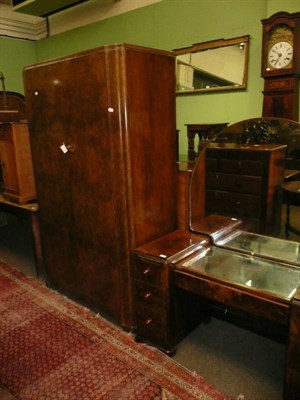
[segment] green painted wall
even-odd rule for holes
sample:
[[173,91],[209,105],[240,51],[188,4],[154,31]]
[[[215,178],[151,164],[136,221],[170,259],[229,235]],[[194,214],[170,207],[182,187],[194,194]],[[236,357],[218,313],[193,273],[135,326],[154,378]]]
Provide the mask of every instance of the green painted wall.
[[14,39],[0,36],[0,72],[3,72],[5,79],[6,90],[18,92],[23,93],[23,86],[22,71],[24,66],[31,63],[35,62],[36,58],[36,47],[34,42],[25,40]]
[[248,71],[248,87],[246,91],[239,91],[227,93],[200,94],[177,96],[177,127],[180,131],[180,154],[187,154],[187,144],[185,124],[190,123],[235,122],[242,119],[260,116],[262,108],[262,95],[263,81],[260,75],[261,49],[261,20],[279,11],[295,12],[300,10],[300,0],[163,0],[163,1],[93,24],[35,42],[28,42],[0,37],[0,48],[1,52],[0,67],[7,79],[7,90],[14,90],[23,92],[21,72],[23,66],[40,61],[111,43],[129,43],[170,50],[190,45],[194,43],[221,38],[227,38],[250,34],[250,51]]

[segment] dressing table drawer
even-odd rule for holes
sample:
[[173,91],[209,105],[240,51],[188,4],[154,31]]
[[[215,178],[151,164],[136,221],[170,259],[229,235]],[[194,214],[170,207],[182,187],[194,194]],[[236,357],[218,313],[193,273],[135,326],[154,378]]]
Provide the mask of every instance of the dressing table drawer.
[[143,245],[136,249],[133,254],[133,290],[132,294],[133,300],[134,329],[136,338],[151,343],[167,353],[172,353],[180,340],[198,324],[204,313],[202,301],[197,300],[188,293],[175,291],[173,285],[173,259],[182,256],[200,243],[209,243],[209,237],[184,230],[177,230]]
[[167,328],[166,322],[167,322],[166,314],[160,310],[153,308],[145,309],[138,304],[135,311],[135,315],[137,326],[137,332],[138,336],[150,342],[160,345],[162,345],[158,347],[164,347],[166,342]]
[[147,282],[148,284],[160,286],[163,284],[164,272],[163,263],[156,263],[153,261],[146,260],[136,259],[134,265],[134,278],[143,282]]
[[157,309],[162,307],[164,302],[164,298],[165,292],[161,287],[153,286],[141,281],[135,280],[134,289],[134,301],[139,304],[146,309],[149,309],[149,307],[153,307]]
[[168,274],[167,266],[164,260],[159,258],[155,259],[138,254],[135,256],[134,265],[133,288],[134,320],[137,337],[154,343],[160,347],[164,348],[167,344],[167,332],[166,325],[168,309],[167,302],[167,293],[169,289]]

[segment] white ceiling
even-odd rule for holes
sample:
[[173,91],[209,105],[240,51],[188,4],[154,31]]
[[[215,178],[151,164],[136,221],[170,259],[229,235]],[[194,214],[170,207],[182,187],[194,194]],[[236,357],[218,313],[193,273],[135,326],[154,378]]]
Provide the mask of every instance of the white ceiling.
[[[47,35],[51,36],[76,28],[106,19],[139,8],[161,1],[161,0],[89,0],[78,5],[49,16],[47,24],[45,18],[37,17],[15,11],[12,11],[11,0],[0,0],[0,35],[35,40],[39,40]],[[43,31],[45,26],[49,28],[48,32]]]

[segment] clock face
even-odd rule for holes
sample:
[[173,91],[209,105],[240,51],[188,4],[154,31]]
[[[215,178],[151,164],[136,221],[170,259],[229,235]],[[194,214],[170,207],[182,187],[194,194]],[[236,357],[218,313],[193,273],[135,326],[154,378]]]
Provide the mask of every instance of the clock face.
[[268,53],[268,62],[270,68],[275,69],[289,68],[293,59],[293,49],[292,45],[288,42],[284,41],[280,41],[280,42],[275,43],[270,49]]

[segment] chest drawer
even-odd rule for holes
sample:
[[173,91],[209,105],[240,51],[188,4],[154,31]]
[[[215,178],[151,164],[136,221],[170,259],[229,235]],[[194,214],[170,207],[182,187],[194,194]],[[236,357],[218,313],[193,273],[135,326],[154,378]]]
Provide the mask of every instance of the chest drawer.
[[214,189],[244,193],[256,194],[260,194],[262,191],[262,185],[263,179],[258,176],[246,176],[235,174],[229,174],[213,172],[206,172],[206,187],[209,189]]
[[259,218],[261,214],[261,200],[260,196],[245,194],[229,192],[224,192],[216,190],[206,190],[206,206],[208,213],[213,213],[217,209],[219,214],[231,215],[241,217],[245,216],[246,217]]
[[246,151],[232,150],[224,149],[218,148],[220,149],[208,149],[206,155],[206,171],[216,171],[220,172],[247,175],[253,175],[260,176],[266,173],[267,160],[265,154],[260,152]]
[[256,175],[260,176],[263,175],[264,171],[264,165],[262,161],[260,160],[237,159],[226,159],[221,158],[219,161],[219,171],[221,172],[234,173],[245,175]]

